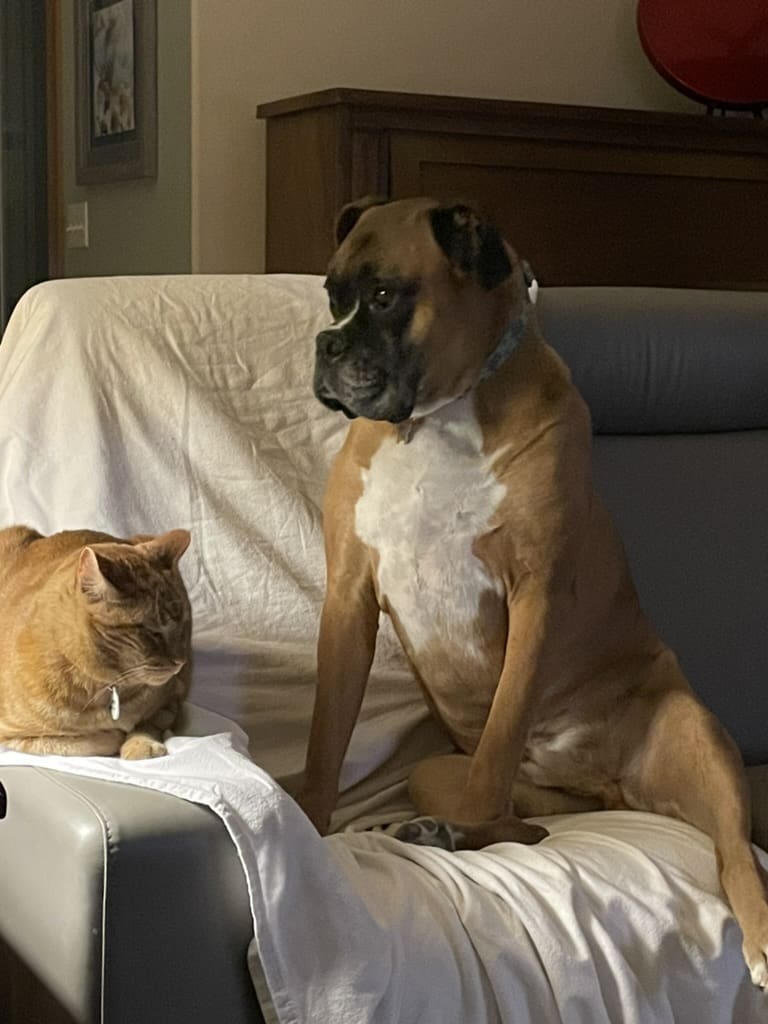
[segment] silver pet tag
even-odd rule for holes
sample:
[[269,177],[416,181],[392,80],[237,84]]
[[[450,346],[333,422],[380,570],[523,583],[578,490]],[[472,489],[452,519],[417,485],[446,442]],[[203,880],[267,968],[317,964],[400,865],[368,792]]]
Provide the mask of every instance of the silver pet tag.
[[117,721],[120,715],[120,700],[118,691],[116,686],[113,686],[109,689],[111,690],[110,705],[110,713],[112,720]]

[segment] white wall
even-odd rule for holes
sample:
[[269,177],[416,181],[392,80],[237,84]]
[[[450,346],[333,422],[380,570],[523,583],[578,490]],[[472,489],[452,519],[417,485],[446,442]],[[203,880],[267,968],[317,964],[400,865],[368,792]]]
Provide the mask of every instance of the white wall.
[[213,272],[259,271],[263,266],[264,224],[264,125],[255,120],[256,104],[314,90],[339,86],[657,110],[698,110],[659,78],[641,51],[635,27],[636,0],[305,0],[192,0],[192,269]]

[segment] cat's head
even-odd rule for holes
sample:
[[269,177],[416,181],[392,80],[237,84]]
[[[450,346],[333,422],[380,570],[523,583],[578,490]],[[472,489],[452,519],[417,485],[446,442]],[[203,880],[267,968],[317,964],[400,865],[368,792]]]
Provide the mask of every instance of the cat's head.
[[79,553],[76,574],[76,596],[85,617],[85,643],[91,647],[88,660],[103,681],[161,685],[178,672],[190,657],[191,613],[187,592],[178,569],[178,562],[190,543],[189,531],[178,529],[156,537],[137,538],[133,543],[97,543],[86,546]]

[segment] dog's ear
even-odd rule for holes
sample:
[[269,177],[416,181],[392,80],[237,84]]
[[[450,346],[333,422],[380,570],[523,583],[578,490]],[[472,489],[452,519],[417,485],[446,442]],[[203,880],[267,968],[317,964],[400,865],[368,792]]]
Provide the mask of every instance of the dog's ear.
[[337,216],[335,224],[335,234],[336,244],[340,245],[365,211],[373,206],[385,204],[389,201],[384,197],[373,195],[369,195],[349,203],[342,208]]
[[429,215],[434,236],[453,268],[462,275],[473,276],[486,289],[493,289],[509,276],[512,271],[512,266],[500,233],[489,221],[469,206],[461,204],[450,206],[440,206],[431,210]]

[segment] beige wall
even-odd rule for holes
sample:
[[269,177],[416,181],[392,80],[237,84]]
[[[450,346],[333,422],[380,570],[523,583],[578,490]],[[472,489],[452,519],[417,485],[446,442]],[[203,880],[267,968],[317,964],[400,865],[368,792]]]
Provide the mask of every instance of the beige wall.
[[67,276],[148,273],[183,273],[191,270],[190,63],[190,0],[158,0],[158,107],[159,141],[157,178],[83,187],[75,186],[74,52],[74,0],[63,0],[61,7],[62,27],[62,122],[64,203],[87,200],[89,208],[90,248],[65,250],[65,272]]
[[262,269],[264,206],[264,127],[255,120],[256,104],[312,90],[343,86],[673,111],[698,109],[665,84],[650,67],[637,40],[633,0],[386,0],[192,0],[192,234],[193,268],[204,271],[249,271]]

